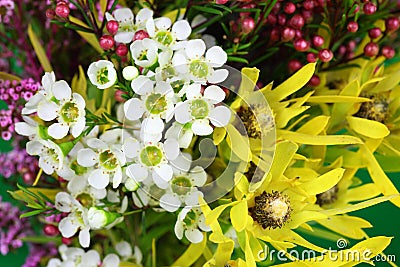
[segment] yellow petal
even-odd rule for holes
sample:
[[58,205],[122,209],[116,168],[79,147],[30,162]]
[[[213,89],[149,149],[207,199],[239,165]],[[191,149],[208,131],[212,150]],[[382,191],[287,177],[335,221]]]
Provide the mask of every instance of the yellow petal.
[[34,32],[32,28],[32,27],[31,23],[28,27],[28,35],[33,47],[37,57],[42,66],[44,71],[46,72],[50,72],[52,71],[52,67],[47,57],[44,49],[40,43],[40,42],[37,36]]
[[318,135],[318,136],[299,133],[290,131],[282,130],[277,130],[278,137],[298,143],[302,144],[317,145],[329,145],[352,144],[360,144],[363,142],[358,138],[353,136],[345,135],[325,135],[327,136]]
[[298,129],[297,132],[307,134],[317,135],[323,131],[327,125],[329,121],[330,117],[321,115],[314,118],[307,122]]
[[[396,188],[391,181],[384,172],[369,149],[365,146],[360,146],[360,152],[364,159],[369,173],[372,179],[382,193],[386,196],[395,195],[400,194]],[[391,198],[391,202],[400,208],[400,198]]]
[[397,72],[392,73],[384,79],[377,84],[372,90],[369,91],[372,93],[378,93],[387,91],[391,90],[394,86],[398,85],[400,81],[400,70],[396,71]]
[[292,216],[291,220],[288,226],[289,227],[292,229],[296,229],[298,227],[303,223],[315,220],[323,219],[327,217],[326,215],[318,211],[301,211],[297,213],[296,213]]
[[369,183],[356,187],[347,190],[344,196],[347,202],[363,201],[364,200],[378,196],[381,193],[375,183]]
[[246,231],[245,233],[246,240],[245,247],[245,255],[246,263],[247,267],[256,267],[256,264],[252,249],[251,249],[249,241],[249,237]]
[[226,129],[222,127],[218,127],[214,129],[213,136],[213,140],[215,145],[217,145],[221,143],[224,139],[226,135]]
[[316,195],[326,191],[335,186],[343,176],[345,170],[341,168],[337,168],[337,169],[332,170],[320,176],[316,179],[310,181],[301,185],[299,186],[310,195]]
[[272,174],[272,179],[278,179],[289,165],[292,160],[292,159],[298,148],[298,147],[295,143],[288,141],[285,141],[277,143],[274,157],[270,170],[271,176]]
[[300,107],[291,107],[283,109],[279,112],[278,111],[275,117],[276,128],[282,128],[286,127],[287,123],[293,118],[307,110],[310,107],[306,106],[302,106]]
[[251,152],[248,138],[244,136],[242,136],[234,126],[230,124],[231,125],[228,125],[226,129],[228,133],[227,140],[228,145],[231,147],[233,153],[242,160],[246,162],[249,162],[251,158]]
[[221,214],[226,208],[237,204],[240,201],[236,201],[228,204],[221,205],[212,210],[206,215],[205,214],[206,219],[206,223],[209,225],[213,223],[218,219]]
[[332,216],[326,219],[317,220],[317,222],[327,228],[344,236],[354,239],[361,239],[365,237],[365,232],[361,228],[369,228],[373,226],[367,221],[361,218],[352,216],[343,216],[337,215],[339,216]]
[[248,215],[248,211],[247,200],[245,199],[232,207],[230,212],[230,216],[232,224],[232,225],[236,230],[240,232],[241,231],[246,227]]
[[309,63],[303,67],[293,75],[284,82],[271,91],[270,96],[271,98],[267,100],[278,101],[280,101],[284,99],[288,96],[292,94],[302,88],[305,84],[309,82],[310,79],[314,73],[316,64],[314,63]]
[[253,67],[254,68],[244,68],[241,70],[242,76],[241,85],[240,83],[239,91],[238,91],[240,96],[243,97],[254,91],[259,75],[259,71],[260,72],[257,68]]
[[207,242],[206,234],[204,232],[204,235],[203,240],[199,243],[192,243],[187,249],[172,265],[173,266],[189,267],[190,266],[198,260],[202,255]]
[[331,96],[311,96],[307,101],[307,102],[314,103],[350,103],[367,102],[372,101],[368,98],[351,96],[333,95]]
[[360,134],[374,139],[383,138],[390,134],[390,132],[388,128],[383,124],[379,122],[362,118],[361,118],[349,116],[347,118],[347,123],[348,121],[350,127],[355,131]]

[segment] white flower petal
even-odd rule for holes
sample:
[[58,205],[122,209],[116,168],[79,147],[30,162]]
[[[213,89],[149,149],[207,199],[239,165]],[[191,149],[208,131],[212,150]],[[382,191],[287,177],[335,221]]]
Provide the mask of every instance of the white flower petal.
[[205,232],[211,231],[211,230],[210,226],[206,224],[206,220],[204,214],[199,215],[198,224],[199,228],[203,231],[207,231]]
[[113,187],[114,189],[118,187],[121,184],[122,180],[122,172],[121,168],[117,168],[117,169],[114,174],[112,182],[113,182]]
[[201,84],[199,83],[195,83],[186,87],[186,95],[187,99],[191,100],[192,99],[197,98],[201,96]]
[[90,238],[89,227],[82,229],[79,234],[79,242],[81,246],[85,248],[89,247],[90,243]]
[[154,19],[155,25],[157,29],[167,30],[168,29],[171,27],[171,23],[172,24],[170,19],[166,17],[159,17],[161,18]]
[[157,134],[161,133],[164,129],[164,123],[162,119],[158,117],[152,118],[151,117],[143,120],[142,124],[142,128],[144,132],[151,134]]
[[122,256],[123,257],[128,257],[132,255],[132,249],[131,245],[127,242],[125,241],[121,241],[115,245],[115,249],[117,250],[118,254]]
[[85,117],[82,117],[78,119],[76,123],[74,123],[71,127],[71,132],[72,136],[76,138],[77,137],[82,133],[86,125],[86,121]]
[[68,125],[59,123],[54,123],[48,127],[48,134],[52,137],[56,139],[61,139],[65,137],[68,133],[69,129]]
[[180,200],[176,195],[170,194],[164,194],[160,199],[160,206],[164,209],[169,212],[175,212],[181,205],[182,204]]
[[203,168],[199,166],[195,166],[190,172],[190,178],[191,178],[194,180],[192,181],[195,186],[203,186],[205,183],[207,179],[207,175]]
[[26,145],[26,150],[29,155],[39,155],[41,154],[43,149],[44,149],[44,145],[40,142],[35,140],[31,141],[29,141]]
[[219,106],[210,111],[209,118],[212,124],[217,127],[222,127],[226,126],[229,122],[231,117],[231,113],[230,109],[225,106]]
[[101,267],[114,267],[119,266],[120,262],[120,260],[117,255],[112,253],[113,254],[108,254],[104,259],[102,264]]
[[177,158],[180,152],[179,145],[178,141],[176,139],[172,139],[170,138],[165,141],[163,146],[166,157],[169,160],[173,160]]
[[172,59],[172,63],[174,67],[179,73],[183,73],[183,74],[188,72],[189,71],[187,63],[188,63],[187,59],[183,53],[177,52],[176,52],[173,57]]
[[68,193],[64,192],[60,192],[56,194],[55,205],[56,209],[62,212],[70,212],[72,203],[71,197]]
[[167,164],[160,164],[154,168],[154,172],[164,180],[167,182],[171,180],[173,175],[173,171],[171,166]]
[[146,167],[140,164],[136,163],[129,165],[126,169],[126,174],[137,182],[140,182],[145,180],[148,176],[148,171]]
[[132,21],[133,23],[134,16],[132,10],[128,8],[117,8],[113,13],[114,17],[117,21],[121,23],[122,22],[127,22]]
[[131,42],[132,42],[134,36],[134,32],[130,32],[120,31],[114,36],[114,40],[119,43],[122,43],[127,44]]
[[53,102],[42,102],[38,105],[38,109],[37,111],[39,118],[40,118],[45,121],[51,121],[55,119],[57,117],[58,105]]
[[137,120],[142,117],[143,114],[145,110],[144,108],[144,104],[140,99],[136,98],[133,98],[124,103],[124,111],[125,115],[128,120]]
[[140,151],[140,146],[141,148],[139,141],[134,138],[127,138],[124,142],[123,146],[123,150],[125,154],[128,158],[133,158],[138,156]]
[[169,183],[170,182],[166,181],[154,171],[153,173],[152,171],[152,175],[153,181],[156,185],[158,188],[163,189],[167,189],[169,187]]
[[131,81],[131,86],[135,93],[139,94],[140,95],[144,95],[150,93],[153,89],[153,83],[150,79],[142,75]]
[[172,27],[172,31],[176,36],[178,40],[184,40],[188,38],[191,33],[192,30],[189,24],[186,20],[180,20],[176,22],[175,22],[173,26]]
[[147,8],[143,8],[137,13],[136,18],[136,23],[143,23],[149,19],[153,16],[153,11]]
[[214,103],[222,102],[226,96],[224,91],[218,86],[214,85],[211,85],[206,88],[204,92],[204,97],[212,100],[216,102]]
[[96,149],[107,149],[108,147],[107,143],[106,143],[103,141],[97,138],[90,138],[92,139],[88,139],[86,142],[89,147]]
[[209,124],[208,120],[204,119],[205,120],[197,120],[193,123],[191,128],[194,134],[202,136],[205,136],[211,134],[213,131],[213,129]]
[[63,218],[60,222],[58,227],[63,237],[64,237],[68,238],[73,236],[77,231],[79,226],[76,224],[74,224],[72,219],[68,216],[68,217]]
[[186,195],[185,202],[186,205],[189,206],[197,206],[199,203],[199,197],[203,197],[204,196],[202,192],[198,191],[194,191]]
[[15,131],[20,135],[27,136],[31,136],[36,134],[37,132],[37,128],[32,126],[25,122],[18,122],[16,123],[15,124]]
[[84,149],[79,150],[77,156],[77,160],[78,164],[84,167],[92,167],[97,161],[97,154],[92,150],[88,148],[84,148]]
[[191,155],[187,153],[180,153],[177,158],[169,162],[178,172],[188,172],[189,169],[192,162]]
[[149,18],[146,22],[146,29],[150,37],[151,35],[151,37],[155,36],[155,29],[156,31],[154,20],[153,18]]
[[214,46],[207,50],[207,51],[205,56],[207,61],[211,63],[212,67],[220,67],[224,65],[226,63],[227,59],[227,54],[221,47],[217,46]]
[[63,80],[62,80],[55,82],[52,89],[54,97],[59,100],[69,100],[71,97],[71,89],[67,82]]
[[185,233],[186,238],[192,243],[200,243],[203,239],[203,235],[200,230],[196,229],[188,229],[190,230],[186,230]]
[[55,81],[55,76],[54,72],[47,72],[43,75],[41,83],[42,83],[43,88],[48,92],[51,92],[51,89]]
[[175,225],[174,230],[175,234],[177,237],[177,238],[181,240],[183,238],[184,230],[182,222],[178,219]]
[[85,101],[83,97],[79,94],[77,93],[73,93],[73,99],[75,100],[78,107],[78,108],[83,110],[85,107]]
[[204,41],[200,39],[194,39],[196,40],[192,40],[188,41],[187,45],[185,49],[186,55],[187,53],[188,58],[193,59],[197,59],[204,55],[206,48]]
[[189,105],[188,101],[186,101],[184,102],[178,103],[175,107],[175,108],[174,112],[176,121],[182,124],[184,124],[192,120],[192,118],[189,109]]
[[207,79],[209,83],[217,84],[223,82],[228,77],[229,73],[229,71],[225,69],[217,69],[219,70],[214,70],[208,78],[209,79]]
[[104,173],[102,170],[98,169],[96,169],[91,172],[88,178],[88,181],[90,185],[97,189],[101,189],[106,188],[110,181],[109,180],[109,174]]

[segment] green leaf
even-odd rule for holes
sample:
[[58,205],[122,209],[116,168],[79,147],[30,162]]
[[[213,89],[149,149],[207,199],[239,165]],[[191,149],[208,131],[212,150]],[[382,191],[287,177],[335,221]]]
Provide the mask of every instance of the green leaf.
[[235,62],[237,62],[247,64],[249,63],[247,59],[242,58],[233,56],[228,56],[228,61]]
[[41,213],[45,211],[44,209],[40,209],[32,211],[25,213],[21,214],[20,217],[21,218],[30,217]]
[[196,6],[192,6],[192,8],[197,10],[203,12],[209,13],[221,16],[223,16],[223,12],[220,11],[212,8],[210,7]]
[[52,72],[52,68],[50,63],[47,57],[44,49],[40,43],[40,42],[38,38],[34,32],[31,24],[29,24],[28,29],[28,35],[36,54],[39,61],[45,72]]

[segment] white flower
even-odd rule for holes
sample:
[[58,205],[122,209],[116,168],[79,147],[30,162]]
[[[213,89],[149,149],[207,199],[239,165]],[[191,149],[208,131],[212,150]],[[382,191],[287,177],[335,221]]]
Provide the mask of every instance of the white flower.
[[54,72],[46,72],[42,78],[42,86],[34,96],[29,99],[25,106],[22,110],[22,114],[26,115],[34,113],[38,111],[38,105],[43,101],[50,100],[53,96],[52,89],[55,82],[55,76]]
[[31,140],[37,138],[43,138],[45,134],[42,129],[45,127],[40,127],[36,121],[31,118],[27,116],[22,116],[22,117],[24,121],[15,123],[15,130],[19,135],[26,136]]
[[121,43],[128,43],[132,42],[135,32],[139,30],[145,29],[145,25],[147,21],[153,16],[153,11],[147,8],[144,8],[139,11],[136,17],[136,21],[134,23],[134,15],[131,10],[132,9],[126,8],[119,8],[114,11],[113,16],[107,12],[106,15],[107,21],[116,20],[119,24],[119,28],[117,33],[114,37],[115,41]]
[[116,71],[112,62],[105,60],[101,60],[91,63],[88,69],[88,76],[92,84],[96,86],[99,89],[106,89],[114,85],[117,80],[117,75]]
[[126,168],[126,174],[137,182],[141,182],[145,180],[150,176],[156,184],[162,184],[169,181],[173,175],[173,170],[171,166],[168,162],[177,158],[180,151],[178,142],[174,139],[168,139],[162,143],[142,143],[132,137],[124,141],[124,152],[127,157],[134,159],[134,163],[130,165]]
[[177,138],[180,148],[188,148],[192,140],[194,135],[192,130],[191,129],[191,123],[186,124],[184,125],[177,122],[173,122],[173,123],[168,129],[165,134],[165,138]]
[[124,261],[132,261],[136,264],[140,265],[141,267],[141,262],[143,257],[142,253],[139,247],[137,246],[134,247],[134,253],[133,253],[131,245],[127,242],[125,241],[121,241],[115,245],[115,248]]
[[156,63],[157,63],[158,55],[158,49],[157,44],[154,40],[146,38],[142,40],[138,40],[134,42],[130,45],[130,49],[132,57],[136,65],[140,66],[145,68],[150,67]]
[[175,108],[175,120],[181,124],[192,123],[190,128],[194,134],[203,136],[211,134],[213,130],[209,123],[210,122],[216,127],[225,127],[229,122],[231,115],[230,109],[225,106],[215,106],[215,104],[221,102],[225,97],[224,91],[219,87],[215,85],[208,86],[204,91],[204,95],[201,94],[201,84],[193,84],[185,88],[187,101],[177,104]]
[[199,39],[189,40],[185,46],[186,48],[175,53],[172,59],[172,63],[176,70],[180,73],[188,76],[189,79],[198,82],[220,83],[226,79],[229,73],[227,69],[221,69],[215,70],[213,69],[221,67],[227,62],[227,54],[221,47],[213,46],[206,51],[206,46],[203,40]]
[[82,248],[68,247],[64,244],[59,247],[59,250],[62,260],[54,258],[50,259],[48,263],[47,267],[73,267],[71,266],[80,267],[114,267],[118,266],[120,262],[119,257],[115,254],[109,254],[101,261],[100,256],[96,250],[90,250],[86,252]]
[[79,241],[81,246],[85,248],[89,246],[90,242],[90,226],[88,220],[87,213],[87,209],[82,206],[79,202],[70,195],[64,192],[59,192],[56,196],[55,207],[62,212],[66,212],[69,213],[68,216],[63,218],[60,222],[58,227],[63,237],[69,238],[73,236],[79,230]]
[[52,173],[59,170],[62,169],[64,156],[62,151],[60,147],[55,143],[49,140],[35,140],[29,141],[26,145],[26,150],[29,155],[39,156],[39,167],[42,168],[45,173],[49,175],[54,174]]
[[139,76],[139,70],[134,66],[127,66],[123,69],[122,73],[125,80],[131,81],[137,77]]
[[198,191],[197,187],[203,186],[206,183],[207,175],[203,168],[199,166],[194,167],[189,173],[189,166],[181,167],[186,164],[180,164],[179,169],[174,168],[174,174],[173,178],[169,181],[167,192],[160,199],[160,206],[169,212],[175,212],[179,207],[183,205],[190,206],[198,205],[198,200],[199,196],[203,196],[202,192]]
[[88,221],[91,228],[91,229],[96,230],[101,229],[113,223],[117,218],[121,218],[119,214],[114,212],[109,212],[97,207],[91,207],[88,211]]
[[97,189],[101,189],[106,188],[110,181],[110,177],[113,184],[113,188],[117,188],[122,180],[122,171],[121,167],[126,163],[126,159],[119,145],[109,145],[100,139],[92,138],[87,141],[89,148],[79,150],[77,157],[77,162],[84,167],[94,167],[89,174],[88,181],[90,185]]
[[186,20],[180,20],[176,21],[173,25],[170,19],[166,17],[161,17],[153,20],[151,17],[146,23],[146,28],[148,33],[150,37],[158,43],[160,48],[164,50],[167,48],[171,48],[175,45],[177,40],[184,40],[188,38],[192,30],[189,24]]
[[211,230],[209,226],[205,224],[205,217],[199,208],[194,208],[184,207],[178,216],[175,226],[175,233],[178,239],[182,239],[184,234],[188,240],[192,243],[200,243],[203,239],[203,234],[198,228],[206,232]]

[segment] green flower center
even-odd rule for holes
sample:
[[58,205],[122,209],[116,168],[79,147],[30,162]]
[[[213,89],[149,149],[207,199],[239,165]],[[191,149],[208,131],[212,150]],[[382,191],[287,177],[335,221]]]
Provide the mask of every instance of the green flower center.
[[167,106],[167,102],[165,96],[158,93],[155,93],[148,96],[145,103],[147,109],[151,114],[155,114],[156,115],[161,113],[165,111]]
[[64,104],[60,110],[60,115],[62,118],[66,123],[70,123],[74,122],[78,119],[79,115],[79,109],[77,105],[75,103],[71,102],[68,102]]
[[180,177],[175,177],[171,182],[171,188],[173,192],[179,195],[185,195],[190,192],[192,186],[191,182],[187,177],[183,176],[178,176]]
[[108,170],[112,170],[116,168],[118,166],[118,162],[117,159],[113,153],[109,150],[104,150],[106,151],[101,152],[99,156],[99,161],[101,166]]
[[130,32],[135,31],[135,28],[132,22],[124,22],[126,23],[122,22],[122,24],[120,21],[119,26],[119,31]]
[[94,205],[94,200],[92,196],[89,194],[84,192],[77,195],[76,198],[84,207],[90,207]]
[[209,105],[205,100],[199,99],[195,99],[197,100],[193,100],[190,107],[191,111],[191,115],[196,119],[203,119],[207,117],[209,113]]
[[51,148],[48,148],[48,149],[47,153],[50,158],[55,162],[58,162],[59,161],[59,157],[55,149]]
[[147,60],[148,59],[147,56],[148,51],[146,48],[145,51],[144,49],[138,57],[138,60]]
[[201,78],[207,78],[207,77],[209,73],[209,67],[207,63],[203,61],[199,60],[192,60],[189,65],[189,69],[190,73],[196,77]]
[[144,164],[147,166],[155,166],[161,163],[161,162],[163,158],[163,153],[160,148],[159,148],[156,146],[147,146],[142,150],[140,154],[140,158],[143,164]]
[[154,38],[160,43],[166,46],[168,46],[174,42],[174,39],[171,33],[167,31],[158,31],[155,36]]
[[106,67],[104,67],[99,70],[98,69],[97,76],[97,82],[101,85],[103,85],[109,82],[108,75],[108,68]]
[[195,222],[196,224],[198,219],[198,215],[195,211],[191,210],[187,213],[187,214],[183,221],[186,227],[187,226],[189,227],[195,224]]
[[76,175],[80,176],[86,173],[86,172],[88,168],[82,166],[78,164],[77,160],[73,161],[70,165],[70,168],[73,170]]

